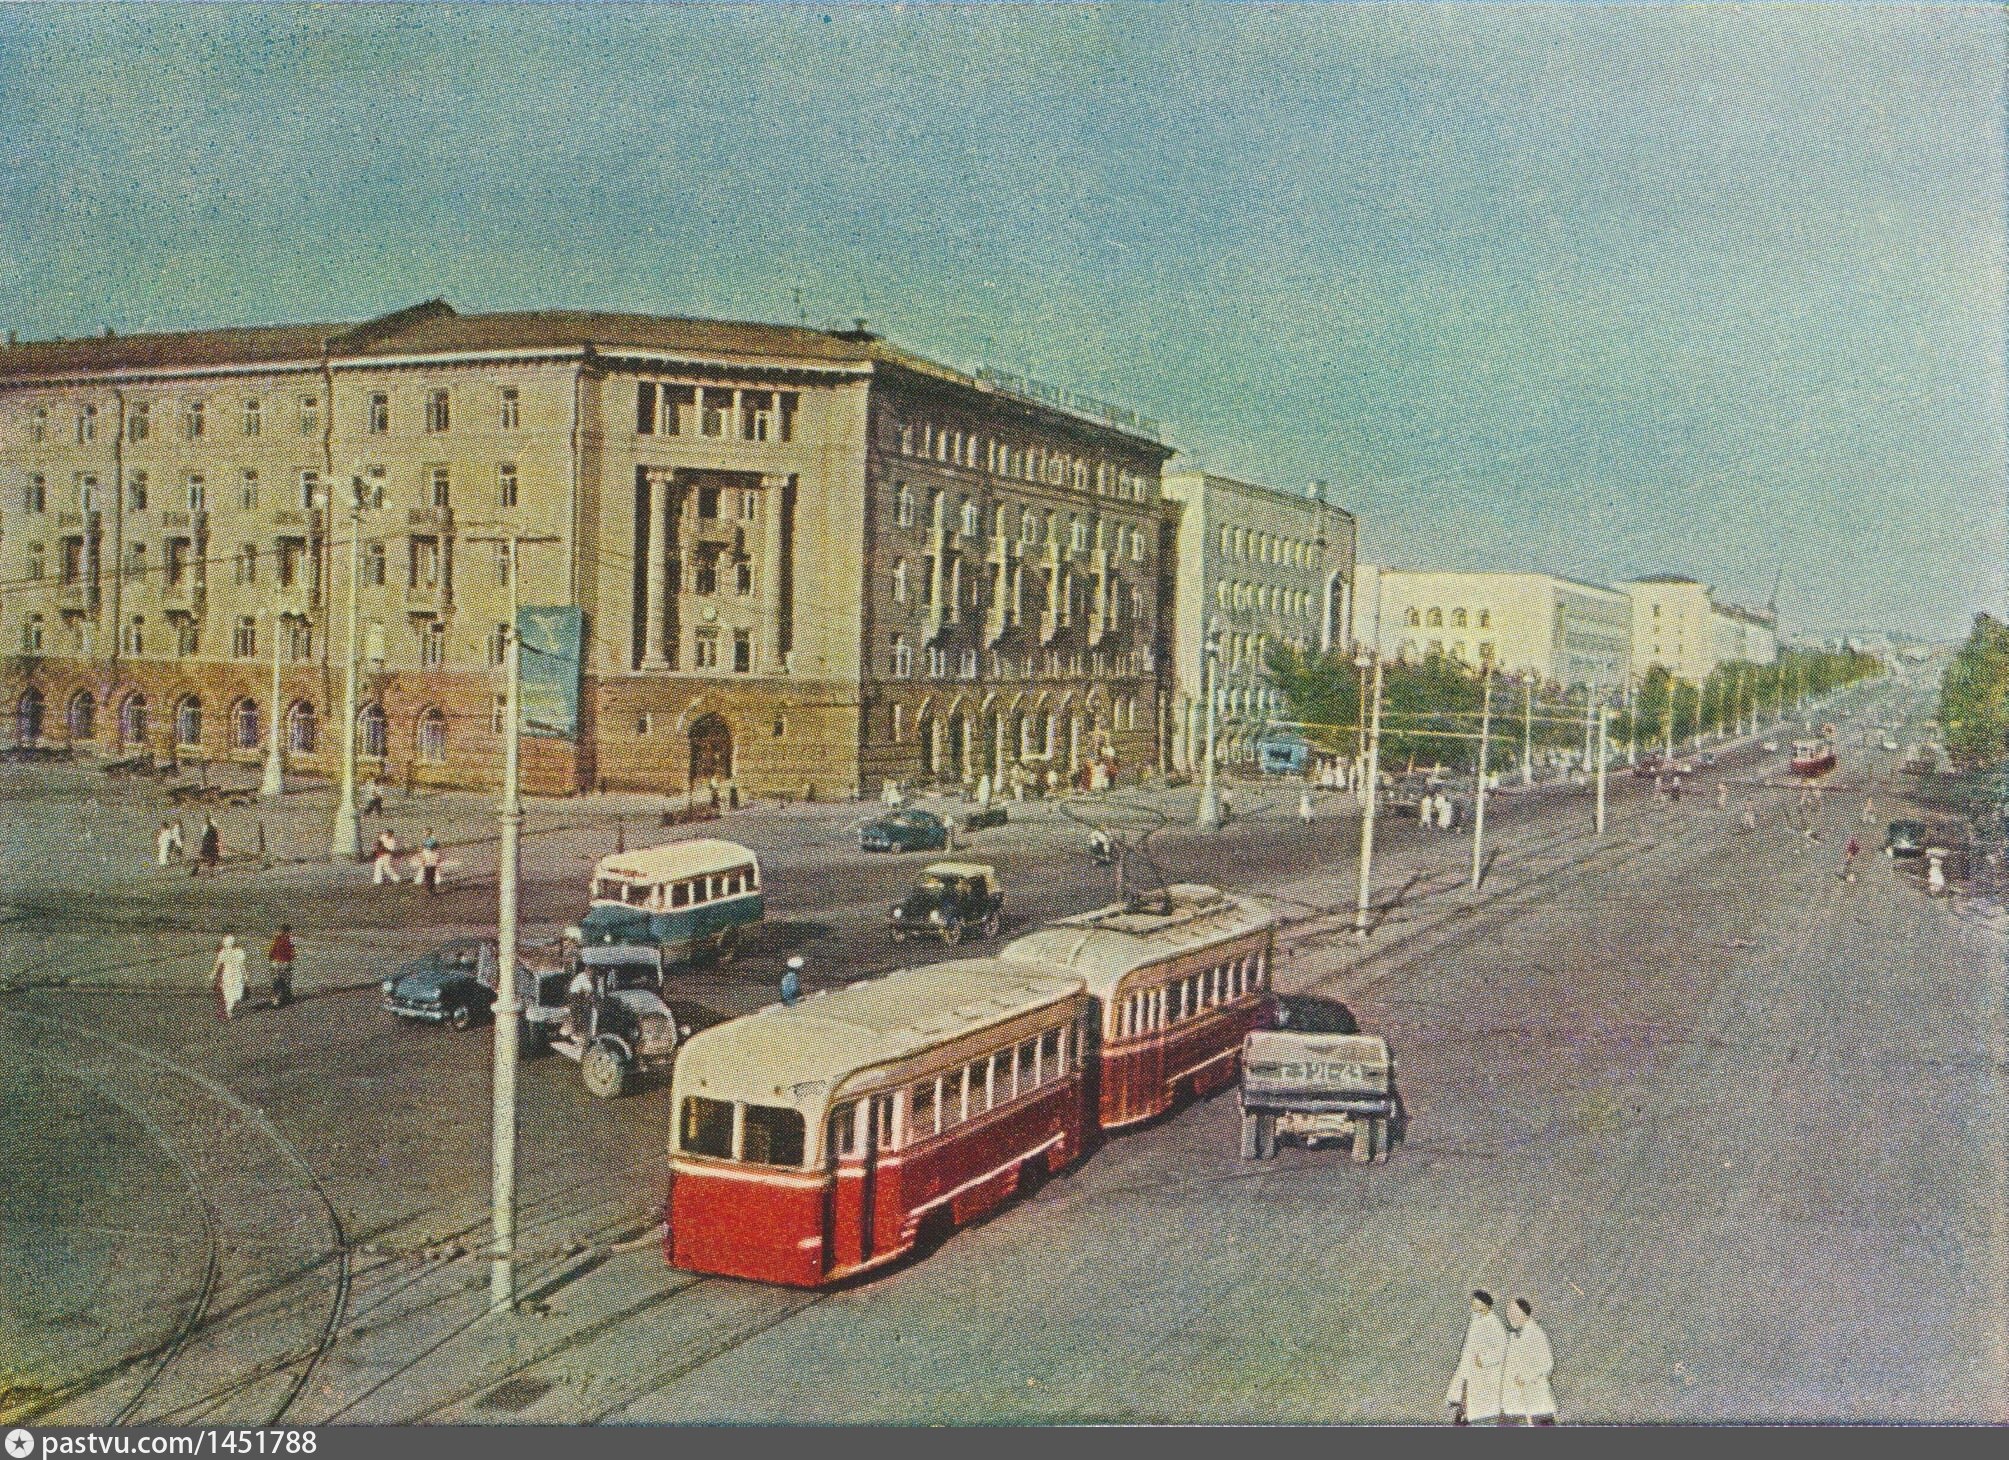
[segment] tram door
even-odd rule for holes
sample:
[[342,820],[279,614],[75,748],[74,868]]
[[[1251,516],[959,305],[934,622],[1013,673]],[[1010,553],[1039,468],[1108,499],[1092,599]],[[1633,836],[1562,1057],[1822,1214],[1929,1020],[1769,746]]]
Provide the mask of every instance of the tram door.
[[833,1175],[828,1189],[825,1251],[827,1268],[846,1268],[865,1263],[897,1239],[897,1232],[882,1232],[878,1209],[881,1200],[879,1164],[882,1154],[891,1149],[893,1128],[893,1095],[885,1094],[839,1106],[831,1113],[828,1145]]

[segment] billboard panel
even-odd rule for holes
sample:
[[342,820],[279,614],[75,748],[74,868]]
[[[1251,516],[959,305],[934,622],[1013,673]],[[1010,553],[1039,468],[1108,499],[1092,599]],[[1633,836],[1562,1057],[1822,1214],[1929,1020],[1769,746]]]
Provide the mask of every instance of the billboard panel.
[[521,730],[527,735],[576,740],[578,734],[583,638],[583,612],[576,606],[519,606],[517,624],[520,647],[520,696]]

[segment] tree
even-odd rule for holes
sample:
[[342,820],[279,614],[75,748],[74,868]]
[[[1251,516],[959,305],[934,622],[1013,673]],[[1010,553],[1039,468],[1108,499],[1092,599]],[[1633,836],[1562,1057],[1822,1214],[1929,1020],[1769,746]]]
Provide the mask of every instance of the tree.
[[2009,628],[1985,612],[1975,616],[1973,629],[1942,678],[1940,714],[1949,751],[1960,760],[1993,761],[2009,750]]

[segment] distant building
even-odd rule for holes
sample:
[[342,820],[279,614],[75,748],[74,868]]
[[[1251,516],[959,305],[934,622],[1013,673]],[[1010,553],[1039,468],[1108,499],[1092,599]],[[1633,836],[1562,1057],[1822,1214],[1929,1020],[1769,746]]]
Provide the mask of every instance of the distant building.
[[1216,667],[1216,740],[1223,759],[1251,760],[1263,722],[1288,714],[1265,666],[1268,649],[1281,643],[1309,651],[1343,650],[1350,644],[1357,527],[1354,515],[1327,501],[1323,482],[1295,494],[1203,471],[1172,471],[1163,476],[1163,496],[1177,509],[1170,653],[1173,685],[1171,760],[1183,769],[1204,756],[1207,634],[1217,625],[1219,661]]
[[1617,590],[1543,573],[1386,569],[1379,571],[1376,632],[1381,653],[1414,664],[1436,654],[1475,669],[1489,666],[1502,673],[1533,673],[1546,685],[1622,687],[1630,667],[1633,616],[1629,598]]
[[[1150,422],[1034,383],[978,379],[904,351],[866,331],[557,310],[464,315],[438,299],[360,324],[303,324],[10,344],[0,349],[0,684],[17,738],[255,762],[272,726],[271,661],[280,660],[279,731],[290,765],[325,773],[338,763],[351,561],[359,614],[361,772],[438,785],[492,785],[499,773],[510,532],[545,539],[520,549],[520,597],[580,636],[571,723],[526,742],[525,782],[548,793],[602,786],[675,794],[729,776],[751,791],[850,793],[892,778],[966,783],[1024,761],[1070,769],[1092,754],[1113,754],[1125,771],[1156,763],[1164,708],[1158,675],[1162,447]],[[361,482],[362,510],[352,553],[351,483]]]
[[1629,580],[1619,585],[1632,599],[1632,658],[1635,674],[1643,677],[1656,665],[1666,668],[1675,678],[1698,684],[1703,681],[1720,665],[1733,662],[1772,663],[1777,657],[1776,626],[1768,613],[1716,601],[1710,587],[1693,578],[1668,574]]

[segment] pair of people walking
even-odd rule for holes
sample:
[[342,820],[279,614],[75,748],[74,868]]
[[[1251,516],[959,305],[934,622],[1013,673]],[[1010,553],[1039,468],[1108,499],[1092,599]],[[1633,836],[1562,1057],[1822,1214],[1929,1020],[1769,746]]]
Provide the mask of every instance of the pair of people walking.
[[[224,934],[212,966],[209,983],[217,994],[219,1019],[226,1022],[233,1021],[237,1010],[245,1001],[247,988],[247,950],[238,944],[234,934]],[[267,951],[273,1008],[283,1007],[292,1001],[295,948],[290,935],[290,925],[281,925]]]
[[1555,1423],[1557,1408],[1550,1381],[1553,1369],[1553,1353],[1546,1333],[1532,1317],[1532,1304],[1523,1297],[1509,1303],[1505,1323],[1495,1314],[1492,1294],[1482,1289],[1472,1292],[1465,1340],[1445,1399],[1455,1426],[1481,1422],[1545,1425]]

